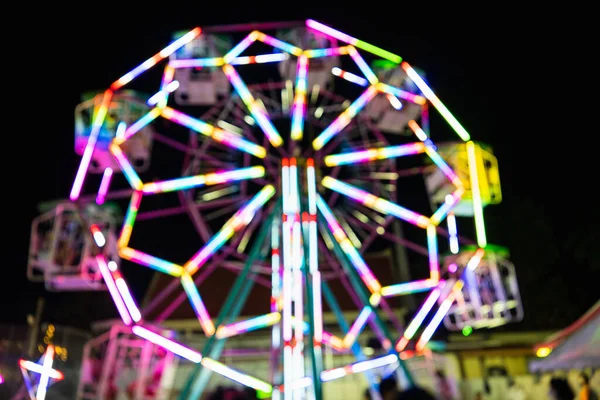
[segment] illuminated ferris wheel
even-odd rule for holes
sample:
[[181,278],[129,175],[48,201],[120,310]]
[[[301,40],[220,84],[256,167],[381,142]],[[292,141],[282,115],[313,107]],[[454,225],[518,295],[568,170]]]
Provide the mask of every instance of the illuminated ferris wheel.
[[[502,201],[497,161],[489,147],[475,141],[438,98],[420,72],[398,56],[310,19],[302,24],[273,24],[199,28],[177,34],[171,44],[114,82],[105,92],[86,96],[76,110],[75,150],[82,157],[68,202],[47,205],[33,226],[28,277],[44,281],[49,290],[108,290],[123,321],[123,334],[137,336],[196,365],[180,397],[195,398],[205,389],[210,372],[218,373],[273,398],[322,398],[322,384],[351,374],[386,369],[410,383],[413,379],[403,360],[424,351],[442,320],[449,329],[488,328],[523,318],[514,269],[505,251],[486,242],[483,207]],[[187,213],[202,244],[185,262],[174,262],[133,244],[132,238],[146,220]],[[272,329],[269,377],[258,377],[220,361],[225,340],[259,329]],[[206,340],[202,349],[192,348],[160,326],[174,308],[169,304],[157,318],[148,319],[149,312],[177,292],[190,303]],[[120,268],[122,259],[156,271],[173,279],[144,309],[133,296]],[[369,254],[394,246],[420,255],[414,279],[405,271],[384,280],[378,267],[369,264]],[[341,280],[357,305],[357,319],[340,325],[342,334],[326,331],[323,321],[324,305],[336,315],[340,309],[330,285]],[[237,276],[217,314],[207,307],[201,283],[218,268],[236,269]],[[264,281],[272,293],[268,313],[250,318],[239,319],[253,284]],[[424,292],[427,296],[407,326],[397,322],[390,305],[394,298]],[[155,179],[156,171],[172,168],[154,158],[160,147],[169,147],[182,163],[177,178]],[[324,349],[355,354],[354,363],[324,369],[322,360]],[[366,356],[358,339],[368,325],[381,344],[381,354]],[[160,67],[163,75],[149,96],[131,87]],[[145,211],[143,205],[166,193],[175,193],[178,204]],[[430,133],[429,112],[436,110],[449,128]],[[476,234],[474,242],[458,234],[462,226]],[[123,217],[113,202],[128,197]],[[420,188],[428,202],[414,194]]]

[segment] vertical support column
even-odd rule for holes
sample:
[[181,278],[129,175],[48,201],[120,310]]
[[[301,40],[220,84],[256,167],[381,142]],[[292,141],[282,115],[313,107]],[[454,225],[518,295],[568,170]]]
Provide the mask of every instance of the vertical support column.
[[303,221],[305,261],[309,268],[304,268],[307,290],[307,306],[308,310],[310,334],[312,341],[312,345],[310,351],[313,381],[313,394],[315,400],[322,400],[322,388],[320,376],[323,369],[322,350],[323,319],[322,314],[321,276],[318,266],[318,236],[316,195],[317,197],[316,180],[316,174],[313,159],[307,159],[306,168],[306,181],[307,205],[308,213],[303,213]]
[[303,277],[304,255],[302,240],[302,227],[300,217],[300,199],[298,175],[298,169],[295,158],[282,160],[282,196],[283,206],[282,225],[283,275],[282,335],[284,344],[283,355],[283,378],[284,400],[304,399],[304,388],[295,388],[293,383],[305,377],[305,372],[303,347],[304,343],[304,320]]

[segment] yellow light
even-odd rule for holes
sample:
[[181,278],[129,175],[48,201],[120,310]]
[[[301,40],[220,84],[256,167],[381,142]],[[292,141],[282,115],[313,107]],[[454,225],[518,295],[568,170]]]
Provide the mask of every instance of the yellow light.
[[548,347],[539,347],[536,352],[536,356],[542,358],[548,356],[552,351],[552,349]]

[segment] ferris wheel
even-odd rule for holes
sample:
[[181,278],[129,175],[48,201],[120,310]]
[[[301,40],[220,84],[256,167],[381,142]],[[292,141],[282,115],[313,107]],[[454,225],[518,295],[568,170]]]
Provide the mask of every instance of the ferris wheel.
[[[198,398],[212,371],[274,398],[322,398],[323,384],[351,374],[384,370],[396,372],[408,384],[413,379],[404,359],[428,350],[428,343],[442,321],[450,330],[490,328],[523,318],[515,272],[505,249],[487,244],[483,208],[501,201],[498,164],[490,146],[475,141],[431,89],[422,72],[394,54],[310,19],[305,22],[199,28],[176,34],[172,43],[114,82],[106,91],[86,96],[76,110],[75,151],[82,157],[68,201],[48,205],[33,225],[28,274],[31,279],[44,281],[49,290],[109,290],[129,335],[137,336],[197,365],[183,389],[181,398]],[[187,213],[201,245],[183,262],[176,262],[133,244],[132,238],[145,220],[164,218]],[[269,376],[265,380],[220,360],[225,340],[262,328],[273,331]],[[171,278],[171,282],[144,307],[133,296],[121,271],[123,259]],[[188,300],[207,339],[202,349],[193,348],[162,329],[161,322],[184,300]],[[207,308],[202,282],[220,267],[238,272],[218,312]],[[240,315],[255,283],[262,284],[272,293],[268,313],[240,320]],[[391,301],[417,293],[426,293],[425,299],[406,327],[393,315]],[[356,306],[356,320],[344,322],[332,284],[341,281]],[[165,158],[154,158],[161,147],[168,147],[182,165],[176,178],[155,179],[156,171],[167,169]],[[324,348],[355,354],[354,363],[323,369]],[[398,248],[392,274],[368,262],[370,254]],[[149,70],[161,68],[162,76],[153,93],[132,88]],[[368,327],[382,346],[380,354],[366,355],[358,338]],[[175,193],[178,204],[144,211],[144,204],[165,193]],[[341,333],[327,332],[323,320],[324,303],[339,319]],[[429,113],[435,111],[447,125],[431,132]],[[159,318],[148,318],[149,311],[166,304]],[[121,214],[115,204],[121,199],[129,199]],[[463,229],[476,237],[473,241],[458,233]],[[177,300],[164,303],[177,292]]]

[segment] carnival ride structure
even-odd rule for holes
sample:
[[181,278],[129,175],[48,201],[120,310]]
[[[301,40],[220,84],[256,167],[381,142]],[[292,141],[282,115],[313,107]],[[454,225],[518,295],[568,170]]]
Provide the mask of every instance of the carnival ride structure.
[[[68,200],[54,204],[33,222],[28,274],[31,280],[43,280],[49,290],[109,290],[123,324],[86,349],[88,359],[98,345],[111,365],[119,353],[143,360],[138,382],[152,375],[151,367],[172,353],[196,365],[179,396],[185,400],[199,397],[213,372],[255,389],[263,398],[322,398],[322,384],[351,374],[387,368],[409,385],[413,377],[403,361],[412,354],[422,354],[442,320],[448,329],[490,328],[523,318],[514,269],[505,250],[487,243],[483,208],[501,201],[498,164],[490,146],[475,141],[432,90],[421,72],[394,54],[310,19],[302,22],[205,27],[177,34],[169,45],[115,81],[103,92],[85,96],[75,115],[75,150],[81,159]],[[201,242],[198,250],[184,261],[171,261],[139,246],[133,238],[142,221],[166,218],[187,213]],[[268,380],[235,369],[220,360],[226,339],[268,327],[273,332]],[[124,260],[172,277],[172,281],[142,308],[134,297],[123,269]],[[160,324],[185,298],[191,304],[206,340],[201,350],[191,347]],[[238,263],[237,277],[218,313],[206,309],[201,282],[227,263]],[[365,260],[370,251],[392,247],[403,250],[394,282],[382,282]],[[239,319],[254,282],[265,282],[272,292],[267,314]],[[406,327],[394,317],[390,304],[394,298],[425,292],[425,299]],[[346,323],[329,283],[341,280],[359,308],[356,320]],[[110,388],[111,367],[105,367],[97,386],[81,383],[78,398],[102,398]],[[323,348],[354,353],[357,362],[324,370]],[[159,144],[178,156],[180,177],[154,178],[176,164],[155,158]],[[359,337],[368,325],[384,350],[378,356],[365,356]],[[341,336],[323,330],[323,305],[338,317]],[[138,399],[151,398],[169,385],[159,376],[160,388],[147,391],[142,382],[134,389]],[[408,272],[406,250],[424,257],[414,280]],[[149,320],[144,316],[179,290],[180,294],[157,318]],[[431,133],[429,113],[434,109],[450,128]],[[160,74],[153,95],[144,95],[150,85],[134,89],[136,82],[156,77]],[[179,203],[168,207],[151,199],[171,192]],[[114,206],[123,198],[130,199],[122,219]],[[413,194],[419,186],[427,197],[426,204]],[[404,231],[412,230],[423,242],[408,239]],[[474,233],[475,242],[459,235],[460,230]],[[424,210],[418,212],[403,204],[405,200]],[[144,211],[143,203],[163,206]],[[121,350],[121,344],[140,351]],[[375,388],[377,373],[369,379]]]

